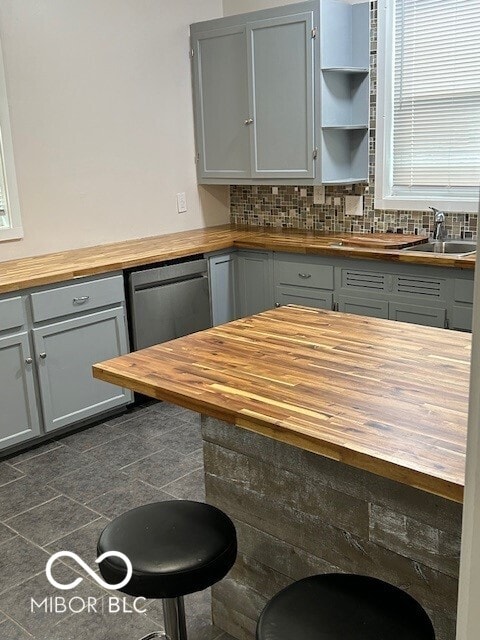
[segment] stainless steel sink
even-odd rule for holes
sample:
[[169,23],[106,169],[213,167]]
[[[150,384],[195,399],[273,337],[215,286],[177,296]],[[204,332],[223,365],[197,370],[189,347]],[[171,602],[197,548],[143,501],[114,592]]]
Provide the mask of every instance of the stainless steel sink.
[[403,251],[410,252],[414,251],[417,252],[423,252],[447,254],[467,255],[475,252],[477,247],[476,242],[466,241],[446,240],[448,241],[429,242],[405,248]]

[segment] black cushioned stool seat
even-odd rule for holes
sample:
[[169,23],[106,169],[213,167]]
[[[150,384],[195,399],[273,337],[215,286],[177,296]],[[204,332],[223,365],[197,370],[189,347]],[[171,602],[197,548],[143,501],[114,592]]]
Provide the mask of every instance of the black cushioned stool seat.
[[[124,553],[132,563],[133,573],[131,579],[120,591],[132,596],[163,599],[167,637],[174,640],[186,638],[182,596],[208,588],[223,578],[234,564],[237,552],[237,542],[235,528],[229,517],[218,509],[210,505],[193,501],[173,500],[145,505],[126,512],[108,524],[100,536],[97,547],[98,555],[111,551]],[[118,557],[108,557],[100,563],[100,573],[109,584],[119,584],[126,576],[125,563]],[[174,629],[180,625],[183,629]]]
[[294,583],[280,592],[267,604],[260,617],[257,627],[257,640],[435,640],[435,634],[429,618],[421,606],[411,597],[401,590],[380,580],[364,576],[345,574],[326,574],[307,578]]

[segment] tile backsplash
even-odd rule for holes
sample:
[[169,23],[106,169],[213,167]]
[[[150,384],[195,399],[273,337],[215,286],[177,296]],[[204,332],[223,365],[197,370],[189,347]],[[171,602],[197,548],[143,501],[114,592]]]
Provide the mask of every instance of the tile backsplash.
[[[385,232],[389,231],[427,235],[432,235],[434,227],[433,214],[428,210],[420,211],[380,210],[374,208],[375,152],[376,126],[375,117],[376,111],[377,41],[377,2],[374,0],[371,4],[370,92],[369,171],[369,183],[345,186],[325,186],[325,204],[314,204],[314,186],[281,186],[275,187],[263,185],[254,186],[234,185],[230,186],[231,216],[231,223],[259,226],[310,229],[331,232]],[[456,238],[467,238],[476,237],[477,227],[477,214],[457,213],[448,213],[446,219],[447,230],[449,235]],[[345,214],[345,198],[349,195],[362,195],[364,199],[363,206],[364,216],[351,216]]]
[[[346,232],[367,233],[392,231],[399,233],[410,233],[420,235],[432,235],[434,228],[433,213],[429,211],[389,211],[373,209],[373,196],[369,192],[373,187],[372,183],[368,185],[357,185],[341,187],[335,186],[325,188],[325,204],[320,205],[314,204],[314,187],[277,186],[279,187],[234,185],[230,187],[231,223],[258,226],[309,229],[330,232]],[[446,219],[448,235],[457,238],[476,238],[477,214],[448,213]],[[345,214],[345,198],[349,195],[364,195],[364,216],[351,216]]]

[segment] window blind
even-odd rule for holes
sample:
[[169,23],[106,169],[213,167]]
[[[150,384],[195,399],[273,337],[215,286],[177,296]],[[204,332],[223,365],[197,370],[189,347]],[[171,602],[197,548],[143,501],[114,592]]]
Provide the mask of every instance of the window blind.
[[401,195],[412,194],[472,196],[477,195],[480,182],[480,0],[395,0],[393,107],[393,194]]

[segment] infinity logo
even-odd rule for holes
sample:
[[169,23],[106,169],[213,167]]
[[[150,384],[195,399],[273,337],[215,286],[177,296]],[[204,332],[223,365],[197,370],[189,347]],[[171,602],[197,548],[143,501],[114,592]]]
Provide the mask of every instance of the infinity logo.
[[106,582],[99,576],[75,553],[68,551],[59,551],[50,557],[46,565],[46,572],[47,578],[51,585],[61,590],[70,590],[75,588],[84,580],[80,576],[70,583],[66,584],[59,583],[53,576],[51,571],[53,563],[58,559],[64,557],[69,557],[76,561],[85,571],[93,579],[101,586],[106,589],[113,590],[118,590],[125,586],[130,580],[132,576],[133,570],[131,562],[127,556],[121,552],[113,551],[103,553],[94,561],[98,564],[108,557],[115,557],[119,558],[125,563],[127,570],[126,577],[120,582],[116,584],[110,584]]

